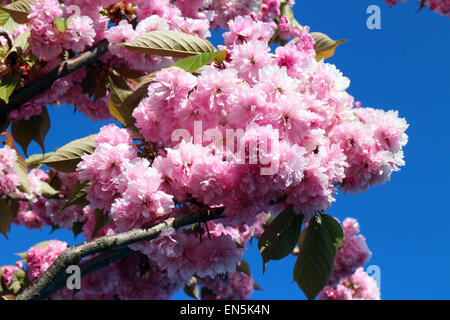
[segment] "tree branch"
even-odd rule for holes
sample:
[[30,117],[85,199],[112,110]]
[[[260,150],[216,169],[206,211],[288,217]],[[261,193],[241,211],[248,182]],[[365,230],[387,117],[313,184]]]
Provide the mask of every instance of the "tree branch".
[[[114,262],[130,255],[131,254],[136,252],[128,247],[122,247],[124,248],[115,249],[102,254],[100,254],[84,262],[79,265],[80,268],[81,278],[85,277],[90,274],[109,265]],[[51,284],[51,288],[46,291],[50,292],[49,296],[53,293],[58,291],[66,286],[67,279],[67,275],[65,272],[61,272],[55,279]]]
[[[200,222],[205,222],[223,217],[223,212],[224,208],[216,208],[205,211],[201,211],[175,218],[170,218],[148,229],[136,229],[126,232],[114,235],[100,237],[94,240],[66,249],[43,274],[39,277],[35,283],[28,288],[15,299],[20,300],[31,300],[46,299],[50,297],[52,293],[61,288],[61,277],[63,277],[68,266],[76,264],[83,258],[90,255],[102,252],[123,248],[135,243],[156,238],[164,231],[170,228],[177,229],[181,227]],[[86,263],[85,270],[86,274],[96,270],[94,261],[88,264],[89,259]],[[101,260],[100,256],[92,259],[93,260],[97,258],[97,262],[107,265],[108,259]],[[122,257],[119,253],[116,260]],[[123,254],[127,252],[120,252]]]
[[91,64],[98,58],[108,51],[109,42],[105,39],[104,39],[88,50],[71,59],[66,60],[62,62],[54,69],[20,89],[11,96],[8,103],[0,108],[0,116],[3,116],[12,110],[19,108],[19,107],[47,89],[58,79],[64,77],[77,70],[83,67]]

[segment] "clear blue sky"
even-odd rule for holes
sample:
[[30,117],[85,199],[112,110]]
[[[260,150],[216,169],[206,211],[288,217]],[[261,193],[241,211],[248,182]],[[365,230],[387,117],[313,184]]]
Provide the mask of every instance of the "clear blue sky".
[[[450,240],[449,189],[450,171],[449,166],[450,146],[448,129],[450,125],[450,20],[425,9],[417,14],[418,2],[413,0],[398,5],[390,10],[383,0],[317,1],[298,1],[294,8],[297,19],[304,25],[309,25],[312,31],[321,31],[336,39],[346,39],[351,40],[338,48],[335,56],[329,60],[351,79],[350,93],[365,106],[386,109],[397,109],[402,117],[406,118],[410,125],[408,130],[409,142],[405,150],[406,166],[385,185],[373,188],[366,194],[350,195],[338,194],[336,202],[328,213],[342,220],[346,217],[356,217],[374,255],[368,264],[378,265],[381,269],[381,299],[450,299],[449,287],[450,283]],[[257,282],[265,291],[255,291],[252,299],[305,299],[292,279],[293,258],[289,257],[281,261],[271,261],[263,276],[259,253],[255,241],[246,254]],[[52,127],[46,141],[47,151],[73,140],[98,131],[99,125],[91,122],[81,115],[72,116],[72,109],[66,106],[50,109]],[[9,242],[0,237],[0,265],[14,263],[16,258],[12,253],[24,251],[37,242],[57,238],[73,244],[82,242],[81,236],[74,240],[71,233],[59,230],[49,236],[49,229],[31,232],[24,228],[13,226]],[[366,8],[374,3],[381,7],[381,30],[370,30],[366,28]],[[39,153],[39,147],[32,145],[30,153]],[[186,298],[182,292],[173,298]]]

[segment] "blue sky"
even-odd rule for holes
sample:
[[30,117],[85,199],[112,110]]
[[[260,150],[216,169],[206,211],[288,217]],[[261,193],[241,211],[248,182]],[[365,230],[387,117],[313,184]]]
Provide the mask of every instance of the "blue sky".
[[[382,0],[318,1],[298,1],[294,8],[295,15],[301,24],[310,26],[312,31],[324,32],[334,39],[346,39],[351,40],[338,48],[334,57],[327,61],[335,64],[351,81],[349,92],[366,107],[399,110],[400,116],[406,118],[410,126],[408,130],[409,142],[405,149],[406,166],[399,172],[393,174],[391,181],[382,186],[372,188],[368,193],[354,195],[338,194],[336,202],[328,213],[342,220],[346,217],[357,218],[373,255],[368,264],[378,265],[381,270],[381,299],[450,299],[448,288],[450,284],[450,218],[448,205],[450,172],[449,168],[450,146],[448,130],[450,126],[450,20],[426,9],[417,13],[418,1],[410,0],[391,9]],[[269,263],[266,273],[262,275],[261,259],[255,242],[246,253],[246,259],[250,264],[257,282],[264,290],[255,292],[251,299],[305,299],[292,279],[293,257]],[[98,131],[100,124],[91,122],[79,114],[73,116],[71,107],[63,106],[58,108],[50,108],[52,127],[46,141],[47,151],[73,140]],[[83,241],[81,237],[74,239],[71,233],[59,229],[49,236],[49,229],[31,232],[24,228],[13,226],[9,242],[0,236],[0,265],[13,263],[17,260],[13,253],[24,251],[37,242],[50,239],[61,239],[73,244]],[[366,28],[367,6],[377,4],[381,9],[381,30],[370,30]],[[38,145],[31,145],[29,154],[39,152]],[[182,292],[173,298],[181,299],[186,297]],[[219,43],[216,37],[212,41]]]

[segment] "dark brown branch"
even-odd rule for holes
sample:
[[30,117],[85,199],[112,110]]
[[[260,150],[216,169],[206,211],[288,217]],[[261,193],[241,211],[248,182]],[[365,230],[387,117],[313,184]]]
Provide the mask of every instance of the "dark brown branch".
[[20,89],[11,96],[8,103],[0,108],[0,116],[3,116],[10,111],[18,108],[25,103],[29,101],[39,94],[50,88],[53,83],[58,79],[64,77],[77,70],[83,67],[91,64],[98,58],[108,51],[109,42],[105,39],[88,50],[71,59],[66,60],[61,63],[54,69]]
[[[175,218],[170,218],[148,229],[137,229],[114,235],[101,237],[91,241],[69,248],[63,252],[45,272],[41,276],[36,282],[17,297],[18,300],[28,300],[47,299],[61,286],[61,278],[64,274],[66,269],[71,265],[77,264],[82,258],[99,253],[123,248],[135,243],[156,238],[164,231],[170,228],[178,229],[178,228],[200,222],[205,222],[223,217],[223,208],[204,210]],[[94,267],[92,262],[87,270],[95,271]]]

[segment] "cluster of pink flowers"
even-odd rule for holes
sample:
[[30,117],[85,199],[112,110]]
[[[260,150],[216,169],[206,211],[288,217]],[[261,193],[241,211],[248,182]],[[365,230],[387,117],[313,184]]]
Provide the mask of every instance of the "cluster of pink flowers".
[[367,246],[364,235],[358,234],[360,231],[359,223],[353,218],[347,218],[343,221],[342,225],[344,233],[344,239],[342,244],[337,253],[332,275],[329,281],[329,285],[335,285],[343,278],[347,277],[354,273],[357,269],[365,264],[371,258],[371,253]]
[[114,299],[129,300],[159,300],[168,299],[183,287],[185,282],[181,281],[172,277],[168,277],[167,272],[160,269],[150,261],[148,257],[140,253],[135,253],[131,255],[111,264],[104,269],[92,273],[81,279],[81,290],[77,291],[73,291],[65,288],[54,294],[51,298],[59,300],[110,300]]
[[355,273],[348,277],[342,279],[335,287],[331,287],[327,286],[321,292],[318,297],[319,300],[380,300],[380,292],[377,286],[376,281],[365,272],[362,268],[358,268]]
[[[78,173],[73,173],[69,174],[57,172],[53,170],[47,173],[40,169],[34,169],[29,172],[28,176],[28,180],[30,187],[31,194],[24,194],[24,198],[29,198],[29,201],[18,201],[19,204],[17,214],[14,220],[15,224],[25,226],[30,229],[39,229],[43,227],[48,226],[72,229],[74,223],[83,221],[87,219],[85,216],[83,206],[75,205],[63,208],[72,191],[77,181],[77,177]],[[42,194],[41,185],[42,182],[50,182],[49,173],[56,176],[59,182],[58,196],[54,198],[48,198]]]
[[18,175],[13,168],[17,160],[17,156],[16,151],[12,149],[7,145],[0,149],[0,194],[9,194],[16,190],[17,187],[20,183],[20,179]]
[[[281,13],[280,6],[292,6],[294,1],[270,0],[168,1],[69,0],[62,3],[56,0],[40,0],[32,3],[28,24],[17,26],[11,37],[30,31],[28,54],[39,57],[37,75],[42,75],[58,65],[66,56],[73,57],[106,38],[110,44],[108,52],[98,59],[95,66],[86,67],[54,82],[50,88],[8,115],[9,120],[16,121],[38,115],[46,104],[69,103],[93,120],[112,119],[108,106],[111,98],[107,88],[101,88],[109,74],[121,74],[121,70],[144,75],[159,69],[148,89],[148,94],[133,111],[137,131],[111,124],[104,126],[96,136],[94,153],[83,155],[74,174],[34,169],[28,173],[29,195],[18,191],[20,180],[13,167],[17,159],[16,151],[6,146],[0,150],[0,195],[15,193],[20,196],[14,223],[33,229],[48,226],[70,229],[82,225],[82,233],[87,240],[140,228],[148,228],[168,218],[213,210],[222,210],[224,218],[183,228],[165,230],[158,238],[132,245],[133,254],[83,279],[81,292],[74,292],[64,289],[54,296],[59,299],[168,299],[195,275],[201,285],[209,290],[206,299],[247,299],[253,291],[253,278],[237,269],[248,241],[260,237],[270,212],[275,215],[290,206],[296,214],[303,214],[306,222],[313,216],[330,208],[339,189],[345,192],[365,192],[372,186],[384,183],[404,164],[403,149],[408,139],[405,132],[409,125],[396,112],[362,108],[347,91],[350,81],[334,65],[316,60],[313,40],[306,26],[301,29]],[[203,67],[196,76],[178,67],[170,67],[174,58],[137,53],[115,44],[132,41],[152,30],[178,30],[206,39],[213,28],[225,28],[223,49],[228,55],[221,64],[212,63]],[[347,219],[342,223],[346,238],[338,252],[332,278],[322,293],[321,298],[364,298],[377,297],[373,285],[360,268],[371,256],[355,219]],[[34,282],[67,247],[65,242],[53,241],[46,246],[29,248],[26,259],[29,279]],[[87,205],[77,204],[66,207],[66,202],[77,184],[85,184]],[[285,39],[296,38],[272,52],[269,43],[276,36]],[[47,184],[54,186],[57,195],[45,196],[43,187]],[[94,76],[98,83],[94,94],[85,89]],[[107,218],[99,230],[97,223],[99,212]],[[6,269],[8,283],[14,269]]]
[[360,231],[359,223],[353,218],[346,218],[342,224],[344,235],[344,239],[342,244],[337,253],[332,274],[327,286],[322,290],[318,296],[319,300],[353,300],[357,299],[368,300],[380,300],[380,292],[378,287],[376,281],[365,272],[362,267],[371,257],[371,253],[367,246],[364,236],[358,234]]
[[[431,10],[439,13],[445,16],[450,17],[450,0],[425,0],[425,5]],[[400,2],[404,2],[407,0],[385,0],[387,4],[391,5],[391,6],[395,5]]]
[[28,273],[28,278],[32,281],[34,281],[41,276],[41,275],[56,259],[68,246],[67,243],[60,241],[56,240],[52,240],[45,246],[36,246],[29,249],[26,254],[26,261]]
[[1,267],[0,268],[0,288],[1,288],[3,283],[6,287],[10,286],[13,282],[14,280],[14,276],[19,270],[23,268],[23,263],[21,262],[17,262],[15,266],[9,265]]
[[[206,38],[211,35],[210,28],[228,28],[228,22],[240,16],[250,15],[254,21],[262,21],[267,22],[259,38],[254,39],[265,40],[275,29],[279,28],[281,37],[287,39],[298,36],[300,32],[297,27],[290,26],[285,16],[281,18],[279,27],[275,21],[280,15],[281,0],[265,0],[261,2],[254,0],[239,1],[231,0],[209,1],[204,0],[186,1],[153,0],[149,1],[136,0],[130,1],[109,0],[101,1],[72,0],[62,3],[54,0],[39,0],[31,3],[31,9],[28,16],[29,24],[20,24],[15,27],[11,40],[13,40],[19,35],[30,31],[29,43],[30,47],[25,54],[27,56],[32,53],[39,58],[39,64],[28,77],[23,79],[25,83],[34,79],[36,75],[44,74],[62,62],[64,55],[74,55],[83,51],[104,39],[110,41],[109,52],[99,59],[103,66],[103,74],[98,75],[99,87],[107,75],[113,69],[127,68],[145,73],[160,69],[173,63],[174,58],[134,53],[114,44],[134,40],[145,33],[156,30],[178,30]],[[42,106],[47,104],[58,105],[64,103],[71,105],[94,121],[112,119],[108,109],[109,93],[95,98],[84,90],[83,83],[93,76],[81,70],[57,81],[53,86],[31,101],[8,113],[8,118],[13,121],[29,118],[42,112]],[[129,8],[131,16],[136,15],[136,23],[126,16],[118,18],[114,16],[116,6]],[[237,21],[235,29],[245,28],[245,23]],[[239,36],[252,30],[247,28],[246,30],[241,29]],[[1,36],[2,46],[7,39]],[[295,2],[290,0],[287,5],[292,6]]]
[[[223,34],[230,57],[221,70],[211,65],[196,78],[180,68],[168,68],[158,72],[148,91],[148,98],[144,99],[133,113],[141,135],[148,141],[167,149],[154,162],[153,167],[157,168],[165,182],[164,189],[181,202],[188,194],[210,206],[226,206],[226,216],[235,223],[245,222],[252,223],[256,214],[268,209],[269,202],[287,195],[287,204],[292,204],[297,212],[310,216],[316,212],[329,208],[334,199],[337,184],[346,192],[366,191],[369,186],[384,183],[398,167],[404,164],[402,148],[407,142],[405,131],[408,125],[394,112],[354,107],[353,98],[345,91],[350,83],[336,67],[314,59],[313,41],[305,27],[299,40],[278,48],[275,55],[268,54],[267,40],[271,34],[261,21],[254,22],[250,17],[239,17],[229,23],[231,32]],[[227,137],[230,130],[237,136],[238,147],[249,153],[244,154],[232,149],[223,150],[223,144],[210,143],[215,137]],[[269,169],[260,163],[279,165],[271,175],[261,175],[261,168]],[[179,136],[174,140],[172,134],[182,129],[184,140],[179,144]],[[196,140],[199,130],[206,133],[201,141]],[[239,136],[237,131],[242,129],[243,135]]]
[[199,278],[197,282],[208,289],[206,296],[201,297],[205,300],[248,300],[253,292],[254,282],[253,277],[241,271],[236,271],[236,272],[223,275],[218,275],[214,277]]

